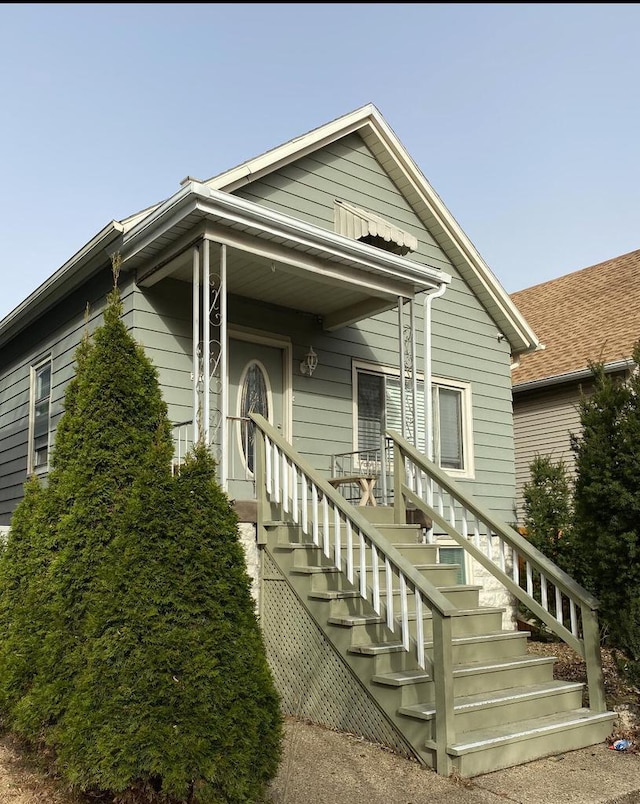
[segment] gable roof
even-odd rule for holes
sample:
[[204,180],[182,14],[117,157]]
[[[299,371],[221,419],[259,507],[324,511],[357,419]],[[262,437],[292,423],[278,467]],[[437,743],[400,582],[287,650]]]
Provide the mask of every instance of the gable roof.
[[448,258],[471,289],[475,293],[510,343],[513,355],[533,350],[540,346],[538,337],[477,251],[375,106],[368,104],[210,179],[205,183],[212,188],[230,193],[264,176],[353,132],[358,133],[410,204]]
[[[113,251],[119,239],[133,238],[148,229],[147,222],[152,222],[176,199],[182,199],[185,192],[199,198],[206,189],[219,198],[271,172],[354,132],[358,133],[402,193],[469,287],[476,295],[508,341],[514,355],[539,348],[539,339],[474,247],[376,108],[369,104],[202,183],[187,177],[178,191],[165,201],[108,226],[49,278],[0,323],[0,340],[9,336],[38,315],[86,277],[99,253],[106,254],[106,231]],[[442,273],[443,281],[448,281],[448,275]]]
[[544,345],[544,350],[522,356],[519,366],[511,373],[515,390],[536,385],[553,384],[590,375],[589,362],[602,362],[611,369],[629,364],[634,344],[640,336],[640,249],[512,294],[511,298],[536,330]]

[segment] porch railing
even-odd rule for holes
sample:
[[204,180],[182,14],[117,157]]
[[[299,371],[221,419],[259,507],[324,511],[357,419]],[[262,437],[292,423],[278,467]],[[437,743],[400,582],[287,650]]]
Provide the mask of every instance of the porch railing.
[[193,445],[193,421],[175,422],[172,426],[172,436],[174,447],[174,452],[172,466],[172,470],[174,474],[179,472],[181,464],[183,463],[187,454]]
[[[256,425],[256,483],[259,537],[264,543],[269,523],[275,519],[297,524],[310,539],[371,605],[392,632],[397,633],[404,650],[413,657],[418,667],[429,671],[434,682],[436,703],[436,756],[438,773],[448,775],[451,769],[447,746],[453,742],[452,616],[457,610],[369,521],[307,463],[261,415],[249,414]],[[423,618],[429,611],[433,619],[433,661],[425,654]],[[409,601],[412,597],[415,609],[416,637],[410,635]],[[398,604],[394,602],[394,591],[399,593]]]
[[416,506],[432,519],[435,528],[447,534],[489,572],[535,616],[547,625],[549,629],[585,659],[590,708],[599,713],[606,710],[601,660],[597,610],[599,603],[592,595],[532,545],[514,529],[488,512],[443,471],[394,431],[388,431],[387,435],[394,441],[394,501],[396,521],[405,521],[407,503]]

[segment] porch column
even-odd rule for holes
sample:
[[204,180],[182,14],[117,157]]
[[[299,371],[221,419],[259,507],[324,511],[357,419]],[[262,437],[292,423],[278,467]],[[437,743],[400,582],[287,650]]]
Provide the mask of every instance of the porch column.
[[225,244],[220,244],[220,322],[219,326],[220,338],[220,389],[219,393],[221,421],[221,484],[224,491],[228,491],[229,467],[229,412],[228,389],[228,348],[227,305],[227,248]]
[[200,435],[199,430],[200,401],[199,396],[200,368],[199,352],[200,332],[200,245],[193,247],[192,258],[193,269],[192,290],[192,402],[193,410],[192,414],[193,444],[198,443]]
[[203,242],[203,273],[202,280],[203,302],[203,437],[205,446],[209,448],[210,442],[210,382],[211,378],[210,359],[210,342],[211,336],[210,327],[210,242],[205,238]]

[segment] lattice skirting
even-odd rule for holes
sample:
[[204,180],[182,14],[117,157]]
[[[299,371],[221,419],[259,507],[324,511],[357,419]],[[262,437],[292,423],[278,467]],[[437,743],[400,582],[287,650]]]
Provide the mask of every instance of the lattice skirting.
[[265,639],[268,659],[278,689],[282,697],[283,711],[287,714],[334,729],[359,735],[369,740],[389,747],[406,758],[413,756],[401,737],[367,694],[364,688],[333,648],[313,619],[302,605],[274,563],[265,552],[263,556],[262,601],[261,623]]

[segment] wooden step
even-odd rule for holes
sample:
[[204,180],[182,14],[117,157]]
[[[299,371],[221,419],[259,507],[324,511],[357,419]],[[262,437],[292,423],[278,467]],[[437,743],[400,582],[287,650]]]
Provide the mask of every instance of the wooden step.
[[[536,717],[579,709],[581,705],[583,687],[582,683],[551,680],[542,684],[513,687],[486,693],[458,697],[454,703],[455,731],[458,742],[462,739],[462,733],[510,723],[519,722]],[[431,702],[399,707],[398,713],[418,720],[431,722],[435,717],[435,707]]]
[[[496,725],[465,733],[449,747],[449,754],[456,758],[456,767],[461,776],[468,778],[500,769],[522,764],[542,757],[574,750],[603,742],[611,732],[615,716],[615,712],[595,713],[583,707],[571,711],[545,715],[525,720],[517,724]],[[435,743],[427,741],[425,747],[435,751]]]

